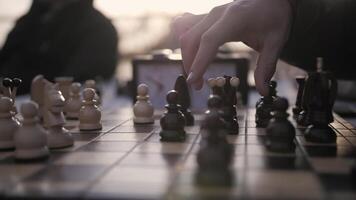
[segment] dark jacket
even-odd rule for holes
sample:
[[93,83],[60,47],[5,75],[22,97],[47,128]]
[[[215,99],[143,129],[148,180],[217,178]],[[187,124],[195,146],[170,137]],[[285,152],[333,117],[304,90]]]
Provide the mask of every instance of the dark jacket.
[[13,29],[9,34],[7,39],[0,53],[0,76],[5,77],[19,77],[24,81],[20,88],[21,92],[28,92],[30,87],[30,83],[33,77],[38,74],[43,74],[47,79],[52,80],[58,76],[73,76],[76,80],[81,81],[99,76],[106,78],[113,76],[116,67],[118,54],[118,37],[115,29],[109,20],[93,7],[91,0],[79,0],[64,6],[57,11],[53,11],[49,12],[49,6],[39,1],[34,0],[29,12],[20,18]]
[[289,63],[309,71],[315,70],[316,57],[324,57],[324,65],[326,69],[333,72],[337,79],[345,79],[356,80],[356,57],[354,57],[356,52],[356,0],[295,0],[296,3],[293,10],[294,16],[292,30],[288,41],[282,53],[281,58]]

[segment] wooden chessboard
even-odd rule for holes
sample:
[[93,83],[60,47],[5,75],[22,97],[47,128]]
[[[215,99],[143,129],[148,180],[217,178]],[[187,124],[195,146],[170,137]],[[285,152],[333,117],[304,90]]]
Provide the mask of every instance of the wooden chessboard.
[[75,139],[75,146],[70,148],[51,151],[51,158],[45,161],[32,163],[25,163],[14,161],[13,152],[6,151],[0,152],[0,198],[17,199],[61,199],[65,198],[78,199],[194,199],[200,198],[223,199],[330,199],[356,199],[356,184],[350,174],[350,167],[355,160],[356,129],[337,115],[332,127],[337,131],[337,144],[317,144],[306,142],[301,131],[297,129],[296,146],[295,153],[286,154],[269,152],[264,148],[265,134],[265,129],[255,128],[254,109],[244,109],[239,111],[240,136],[229,136],[228,140],[235,145],[235,157],[233,166],[234,176],[234,185],[230,187],[215,187],[209,188],[199,187],[194,184],[194,175],[196,167],[196,154],[201,139],[199,125],[203,115],[196,114],[196,126],[186,128],[188,135],[186,142],[182,143],[169,143],[161,142],[158,134],[160,129],[159,122],[160,112],[157,111],[156,121],[154,125],[134,126],[132,120],[132,112],[130,107],[126,107],[103,112],[103,130],[99,132],[80,132],[76,127],[78,121],[68,121],[67,126],[71,131]]

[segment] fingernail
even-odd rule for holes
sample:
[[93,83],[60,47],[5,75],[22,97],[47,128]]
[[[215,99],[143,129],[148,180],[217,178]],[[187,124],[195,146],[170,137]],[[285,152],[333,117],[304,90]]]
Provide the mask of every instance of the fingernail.
[[188,83],[192,83],[194,78],[195,78],[194,75],[193,71],[192,73],[191,71],[188,76],[187,81]]

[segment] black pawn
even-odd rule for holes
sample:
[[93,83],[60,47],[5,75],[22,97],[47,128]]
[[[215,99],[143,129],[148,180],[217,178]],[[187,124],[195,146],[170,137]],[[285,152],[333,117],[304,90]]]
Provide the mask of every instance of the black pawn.
[[4,95],[10,98],[11,98],[11,90],[13,86],[13,82],[12,79],[8,78],[4,78],[2,82],[3,88],[4,86],[5,91],[3,91]]
[[269,150],[279,152],[289,152],[294,151],[295,147],[294,141],[295,135],[295,128],[288,119],[289,114],[286,112],[289,106],[286,98],[277,97],[273,104],[275,110],[272,115],[272,118],[269,123],[266,129],[267,138],[266,145]]
[[270,84],[269,89],[269,95],[264,97],[261,97],[261,102],[257,105],[255,117],[255,122],[257,127],[266,128],[269,122],[269,121],[272,117],[271,113],[273,110],[273,102],[276,97],[275,94],[276,94],[275,91],[274,84]]
[[[210,112],[207,112],[206,116],[202,123],[201,127],[203,138],[197,156],[198,169],[196,173],[196,182],[200,185],[231,185],[232,181],[232,173],[230,169],[230,166],[232,162],[234,150],[232,145],[227,143],[226,135],[224,129],[224,122],[221,118],[220,114],[214,109],[211,109]],[[214,104],[219,104],[220,101],[218,96],[213,95],[208,99],[208,104],[215,106]]]
[[[270,96],[274,97],[273,98],[277,97],[277,92],[276,88],[277,86],[277,82],[273,80],[272,81],[271,80],[269,85],[270,91]],[[258,105],[263,101],[263,97],[261,98],[257,101],[255,105],[255,106],[257,110]]]
[[161,139],[161,141],[178,142],[184,141],[186,136],[186,133],[184,129],[185,124],[185,120],[184,116],[180,110],[180,106],[178,103],[178,93],[174,90],[170,90],[172,91],[169,91],[166,97],[167,101],[167,105],[165,106],[167,110],[163,115],[160,121],[161,129],[162,129],[160,133]]
[[194,117],[191,112],[189,108],[191,103],[189,91],[186,79],[183,75],[179,75],[175,83],[175,87],[174,88],[178,93],[178,103],[181,107],[181,109],[180,109],[184,116],[186,121],[186,126],[193,126],[194,124]]

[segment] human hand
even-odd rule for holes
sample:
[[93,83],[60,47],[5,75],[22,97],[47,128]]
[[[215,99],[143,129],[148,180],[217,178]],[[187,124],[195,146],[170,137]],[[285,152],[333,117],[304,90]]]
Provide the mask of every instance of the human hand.
[[219,46],[227,42],[234,41],[241,41],[260,53],[254,75],[255,77],[256,87],[260,94],[264,96],[268,95],[268,85],[275,71],[277,61],[280,53],[289,35],[292,18],[292,11],[290,3],[285,0],[238,0],[227,4],[216,7],[207,15],[200,15],[186,14],[174,21],[173,26],[178,36],[179,36],[185,72],[189,75],[187,81],[197,89],[201,89],[203,82],[202,78],[208,66],[215,57]]

